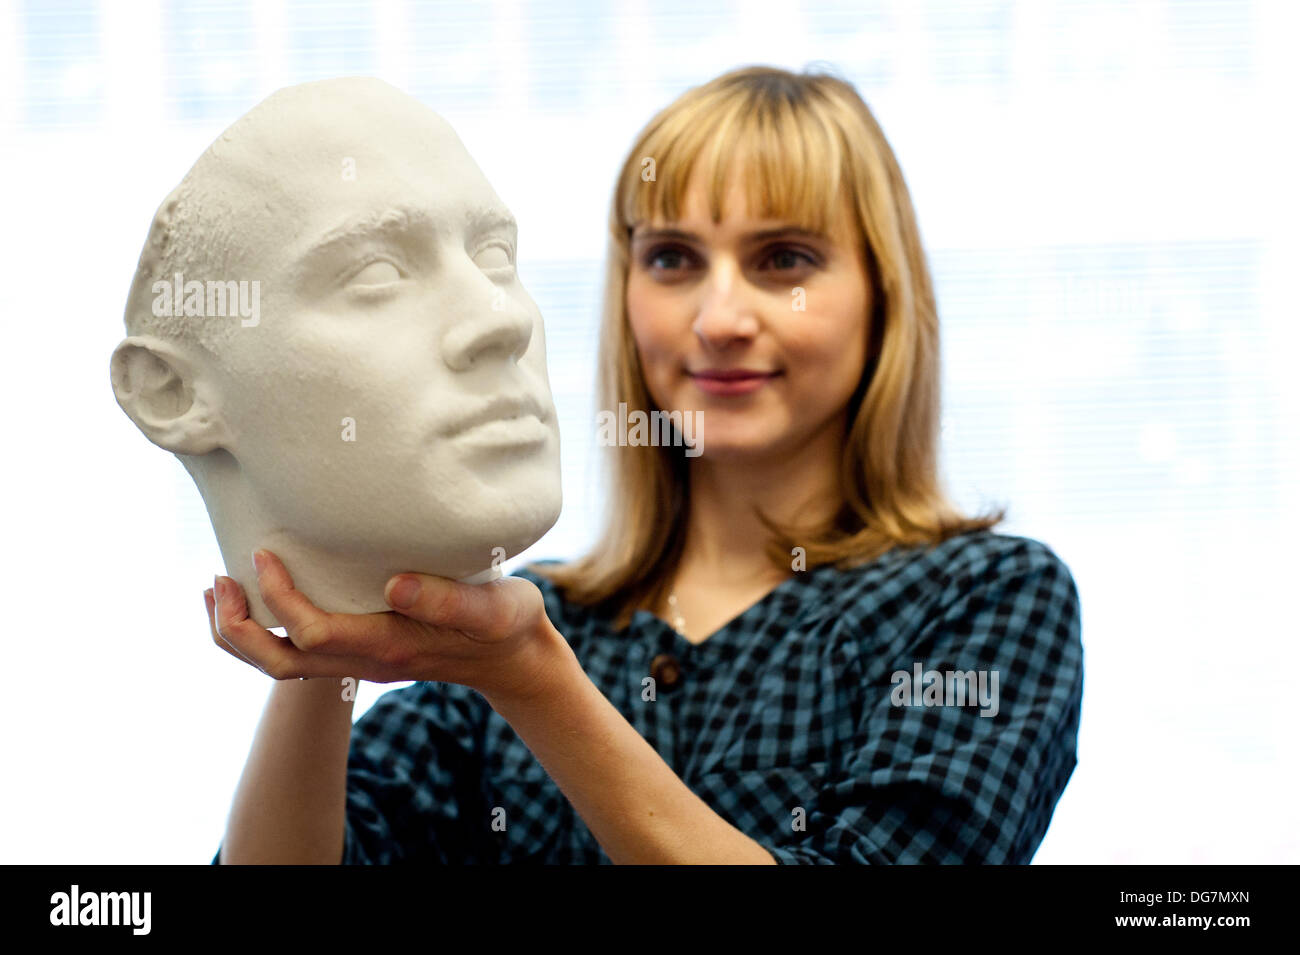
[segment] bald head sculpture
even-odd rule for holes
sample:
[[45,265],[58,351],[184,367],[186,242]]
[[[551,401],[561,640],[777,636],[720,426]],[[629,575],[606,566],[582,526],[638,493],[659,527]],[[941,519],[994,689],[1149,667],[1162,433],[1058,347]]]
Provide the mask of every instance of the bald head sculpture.
[[281,89],[234,123],[210,146],[157,211],[131,288],[125,318],[127,335],[111,356],[111,380],[119,405],[151,442],[175,454],[195,481],[207,507],[229,575],[244,586],[253,619],[267,628],[279,625],[259,597],[250,552],[263,546],[283,559],[298,588],[327,612],[385,612],[384,585],[394,573],[413,571],[478,582],[499,576],[499,563],[537,541],[560,513],[559,434],[547,376],[542,318],[515,273],[516,225],[450,125],[421,103],[378,79],[342,78]]

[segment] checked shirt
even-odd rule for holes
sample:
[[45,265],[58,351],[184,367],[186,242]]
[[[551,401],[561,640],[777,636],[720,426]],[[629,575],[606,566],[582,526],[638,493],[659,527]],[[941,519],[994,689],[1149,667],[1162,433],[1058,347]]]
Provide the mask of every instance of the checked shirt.
[[[515,572],[541,588],[549,616],[595,684],[695,793],[730,823],[768,849],[780,864],[1029,863],[1076,764],[1083,678],[1080,603],[1071,572],[1049,547],[1035,540],[983,531],[960,535],[933,547],[899,548],[850,571],[826,565],[795,574],[701,643],[693,644],[647,610],[636,611],[626,629],[614,630],[611,616],[566,601],[549,581],[522,567]],[[348,766],[344,864],[440,863],[451,864],[610,864],[610,860],[562,793],[518,736],[477,691],[456,684],[421,682],[383,694],[354,724]],[[898,689],[928,671],[996,674],[996,708]],[[672,686],[657,680],[649,700],[646,679],[663,660],[671,661]]]

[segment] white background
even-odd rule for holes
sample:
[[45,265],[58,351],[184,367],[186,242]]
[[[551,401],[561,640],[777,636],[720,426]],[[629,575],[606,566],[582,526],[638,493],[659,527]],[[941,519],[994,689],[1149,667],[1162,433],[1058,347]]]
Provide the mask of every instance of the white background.
[[[29,3],[0,0],[0,314],[3,318],[3,616],[6,675],[0,861],[62,863],[208,862],[215,850],[269,681],[211,645],[200,593],[223,568],[200,496],[177,461],[146,441],[114,403],[107,373],[135,263],[157,204],[222,128],[279,86],[325,76],[374,73],[410,91],[449,119],[520,222],[520,275],[546,316],[551,384],[562,418],[566,505],[560,522],[526,557],[573,557],[591,540],[599,510],[592,389],[605,222],[615,172],[640,125],[684,89],[738,65],[829,63],[858,86],[892,141],[913,193],[938,285],[945,365],[944,469],[954,494],[967,509],[1009,503],[1008,531],[1047,541],[1072,568],[1082,596],[1086,671],[1079,763],[1035,862],[1300,862],[1294,679],[1299,661],[1291,598],[1300,507],[1297,275],[1296,5],[1283,2],[1101,2],[655,3]],[[364,683],[357,715],[387,687]]]

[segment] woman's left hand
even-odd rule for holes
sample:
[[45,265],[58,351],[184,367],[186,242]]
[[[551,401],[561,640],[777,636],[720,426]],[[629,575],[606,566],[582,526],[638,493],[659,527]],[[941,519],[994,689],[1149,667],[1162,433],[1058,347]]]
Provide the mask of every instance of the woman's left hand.
[[541,591],[529,581],[508,576],[476,586],[426,574],[404,573],[389,579],[384,596],[395,612],[354,614],[324,612],[294,587],[291,576],[276,555],[262,549],[257,584],[265,604],[286,629],[288,639],[277,636],[248,617],[246,597],[238,582],[222,576],[205,595],[214,641],[228,651],[278,680],[306,677],[352,677],[382,683],[411,680],[452,682],[472,687],[490,698],[527,699],[544,688],[545,678],[569,645],[546,617]]

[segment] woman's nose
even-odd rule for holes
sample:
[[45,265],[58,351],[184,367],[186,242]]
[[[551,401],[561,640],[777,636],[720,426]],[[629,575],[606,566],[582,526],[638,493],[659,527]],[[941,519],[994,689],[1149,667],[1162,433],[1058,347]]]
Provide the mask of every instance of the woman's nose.
[[724,345],[735,339],[753,337],[758,331],[757,314],[742,274],[732,263],[714,263],[703,286],[703,298],[692,330],[706,343],[717,346]]
[[466,371],[477,363],[494,358],[517,362],[527,350],[533,330],[533,314],[512,296],[504,293],[499,287],[495,287],[490,300],[461,314],[443,336],[442,348],[444,361],[454,371]]

